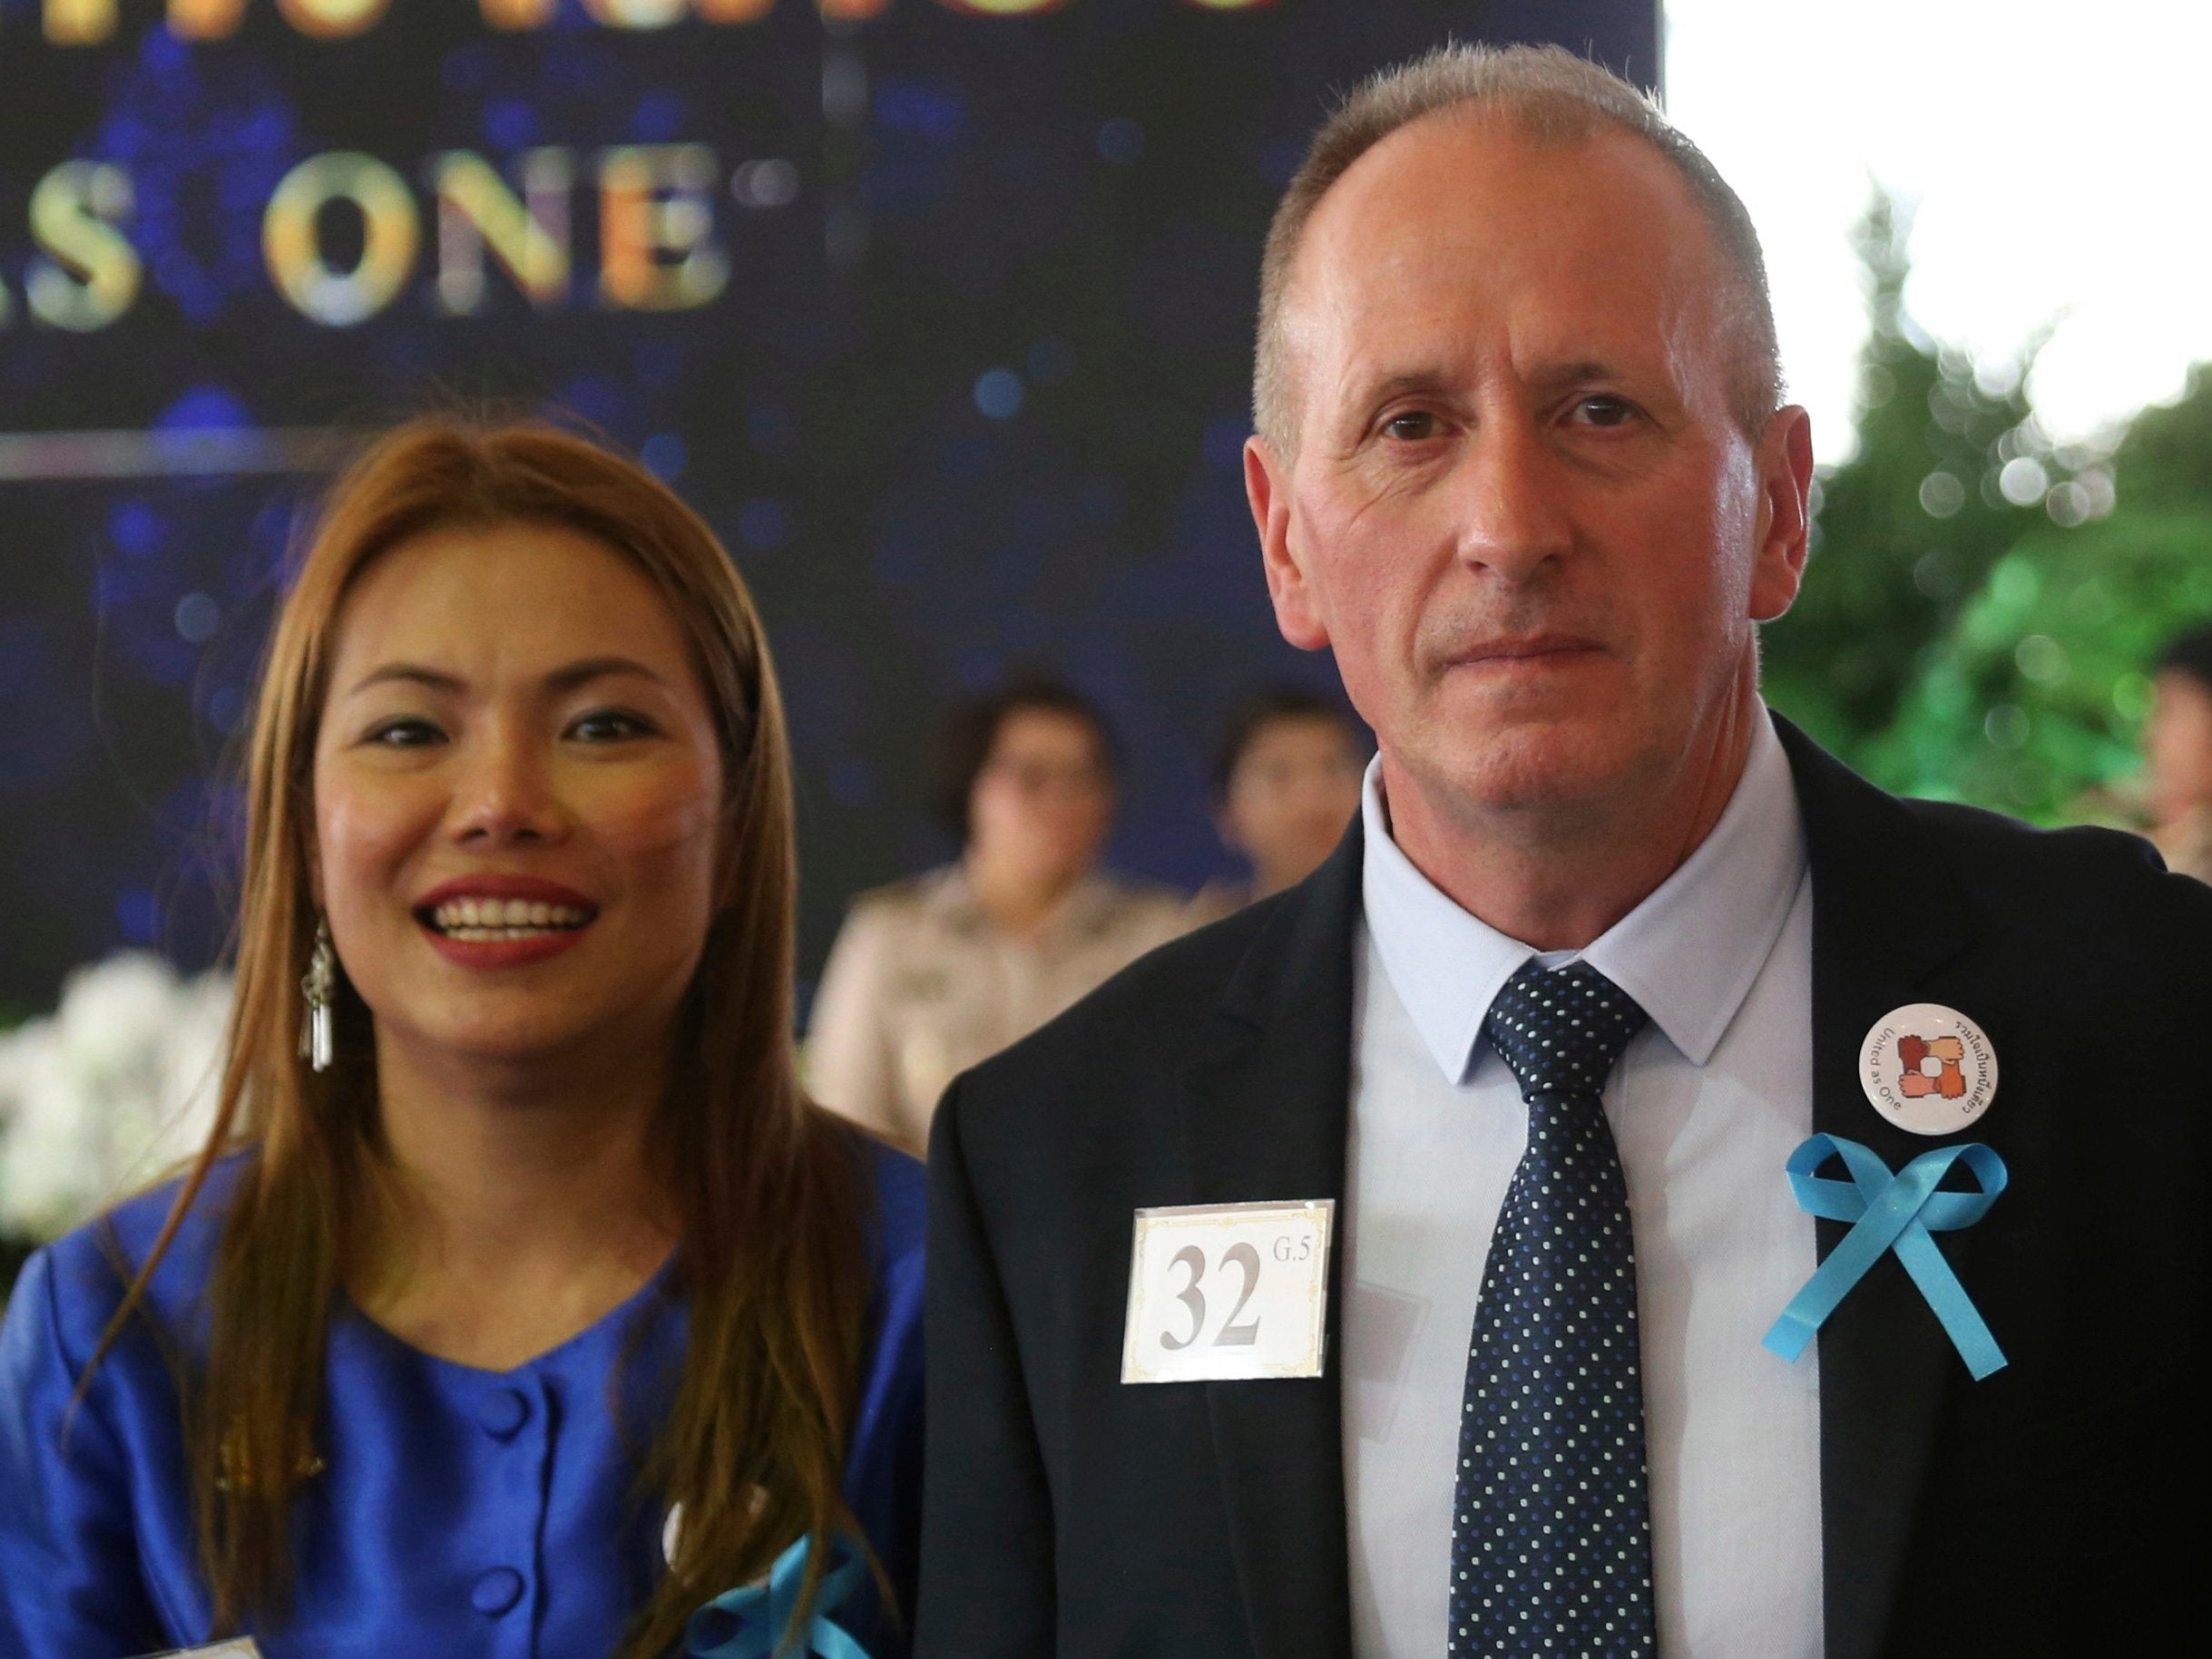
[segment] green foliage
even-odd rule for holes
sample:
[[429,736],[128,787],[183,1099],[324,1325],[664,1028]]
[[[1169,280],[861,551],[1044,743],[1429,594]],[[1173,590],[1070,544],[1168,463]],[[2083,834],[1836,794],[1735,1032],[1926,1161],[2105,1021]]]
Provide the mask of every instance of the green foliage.
[[2201,513],[2212,509],[2212,376],[2203,364],[2190,370],[2183,396],[2173,404],[2145,409],[2134,417],[2112,460],[2115,472],[2126,475],[2126,505]]
[[1855,235],[1869,288],[1870,333],[1860,361],[1858,453],[1819,481],[1814,547],[1802,592],[1789,614],[1765,630],[1763,678],[1767,699],[1848,761],[1864,766],[1867,745],[1889,726],[1926,652],[1947,634],[1997,561],[2029,528],[2043,521],[2039,491],[2022,506],[2006,499],[1997,482],[2006,464],[2021,459],[2048,476],[2052,464],[2021,389],[2029,360],[1980,374],[1962,355],[1939,351],[1913,332],[1904,311],[1906,228],[1894,200],[1877,195]]
[[2045,822],[2085,817],[2125,820],[2126,804],[2111,788],[2135,768],[2138,732],[2150,696],[2144,666],[2183,625],[2212,610],[2212,514],[2124,506],[2107,518],[2070,530],[2047,525],[2006,553],[1913,685],[1894,724],[1870,740],[1862,757],[1869,775],[1891,788],[1915,795],[1966,800]]
[[2183,400],[2138,415],[2106,466],[2053,450],[2037,426],[2022,389],[2037,347],[1994,371],[1915,337],[1901,304],[1907,268],[1897,210],[1877,197],[1857,233],[1870,288],[1870,336],[1861,361],[1859,451],[1820,482],[1816,550],[1797,606],[1765,634],[1767,699],[1880,784],[1904,793],[1971,802],[2040,821],[2130,818],[2126,789],[2150,690],[2143,668],[2167,640],[2212,614],[2212,372],[2194,372]]

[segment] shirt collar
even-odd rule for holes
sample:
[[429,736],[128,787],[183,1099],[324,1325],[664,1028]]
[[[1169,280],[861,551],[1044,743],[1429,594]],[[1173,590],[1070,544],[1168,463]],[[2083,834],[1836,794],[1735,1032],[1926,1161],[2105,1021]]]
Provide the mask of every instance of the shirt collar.
[[[1771,952],[1803,879],[1806,857],[1802,825],[1788,758],[1762,707],[1737,786],[1715,827],[1681,866],[1585,951],[1546,953],[1539,960],[1549,969],[1581,957],[1634,998],[1678,1050],[1697,1066],[1708,1061]],[[1503,984],[1537,952],[1464,911],[1421,873],[1390,837],[1378,756],[1370,763],[1363,785],[1363,895],[1365,922],[1394,989],[1439,1068],[1454,1083],[1465,1078],[1475,1060],[1488,1009]]]

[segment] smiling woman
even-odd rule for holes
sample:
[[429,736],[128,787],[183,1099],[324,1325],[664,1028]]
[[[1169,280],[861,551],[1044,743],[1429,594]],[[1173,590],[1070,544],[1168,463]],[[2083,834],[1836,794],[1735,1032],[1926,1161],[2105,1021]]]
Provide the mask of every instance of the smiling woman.
[[[645,573],[579,529],[520,521],[441,528],[409,539],[363,572],[339,610],[328,703],[313,758],[318,859],[329,925],[356,991],[376,1010],[387,1120],[418,1054],[435,1072],[450,1055],[532,1057],[550,1046],[603,1055],[625,1080],[641,1075],[637,1045],[661,1043],[691,980],[714,903],[725,784],[716,723],[673,614]],[[609,1088],[594,1084],[589,1112],[602,1120]],[[665,1055],[641,1068],[646,1078],[665,1069]]]
[[[217,1127],[190,1171],[33,1259],[0,1342],[0,1651],[132,1653],[250,1632],[269,1655],[482,1651],[511,1626],[546,1655],[655,1655],[719,1644],[771,1566],[798,1576],[803,1611],[891,1654],[912,1569],[919,1441],[919,1170],[817,1108],[798,1087],[789,1039],[795,875],[787,750],[777,687],[752,603],[710,530],[642,469],[559,430],[425,423],[395,433],[339,482],[278,622],[254,726],[238,995]],[[873,1560],[867,1572],[825,1576],[840,1552]]]

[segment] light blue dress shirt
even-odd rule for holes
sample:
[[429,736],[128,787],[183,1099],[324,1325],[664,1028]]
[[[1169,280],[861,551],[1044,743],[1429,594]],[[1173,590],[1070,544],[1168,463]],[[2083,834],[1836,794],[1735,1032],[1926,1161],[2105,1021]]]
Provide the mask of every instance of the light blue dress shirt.
[[[637,1499],[639,1458],[672,1397],[685,1350],[687,1313],[662,1272],[623,1305],[563,1344],[511,1371],[494,1372],[434,1358],[400,1342],[342,1302],[333,1315],[318,1451],[327,1462],[299,1498],[292,1609],[282,1624],[253,1632],[268,1659],[395,1659],[395,1655],[475,1655],[488,1659],[606,1659],[661,1573],[663,1512]],[[0,1659],[109,1659],[206,1642],[210,1613],[193,1543],[173,1373],[141,1320],[104,1359],[73,1418],[72,1394],[124,1283],[94,1224],[37,1253],[22,1273],[0,1330]],[[907,1607],[917,1553],[921,1450],[924,1190],[920,1166],[899,1154],[873,1148],[872,1301],[863,1388],[847,1467],[847,1498]],[[155,1274],[151,1301],[162,1328],[204,1342],[201,1300],[220,1234],[222,1198],[242,1170],[236,1160],[220,1170]],[[130,1262],[144,1259],[173,1191],[163,1187],[115,1211],[113,1234]],[[879,1659],[905,1649],[869,1593],[837,1618]]]
[[1482,1034],[1492,999],[1527,960],[1555,968],[1581,955],[1634,997],[1651,1018],[1617,1065],[1602,1096],[1629,1187],[1637,1254],[1657,1610],[1662,1654],[1690,1659],[1818,1659],[1822,1586],[1816,1357],[1786,1366],[1759,1345],[1764,1330],[1816,1267],[1814,1224],[1791,1198],[1783,1166],[1811,1127],[1811,891],[1790,764],[1771,726],[1760,719],[1739,784],[1711,834],[1671,876],[1586,951],[1541,954],[1460,909],[1393,843],[1376,763],[1365,786],[1362,936],[1357,948],[1345,1254],[1345,1451],[1356,1659],[1430,1659],[1444,1651],[1454,1485],[1469,1338],[1491,1234],[1526,1137],[1527,1112],[1511,1074]]

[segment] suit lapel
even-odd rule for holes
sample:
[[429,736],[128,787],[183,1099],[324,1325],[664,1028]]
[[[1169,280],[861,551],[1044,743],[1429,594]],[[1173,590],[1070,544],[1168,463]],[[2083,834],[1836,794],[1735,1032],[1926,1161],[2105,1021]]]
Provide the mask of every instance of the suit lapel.
[[1326,1372],[1321,1379],[1205,1383],[1205,1390],[1233,1551],[1256,1659],[1334,1659],[1351,1651],[1348,1566],[1341,1429],[1340,1274],[1351,1042],[1352,946],[1362,869],[1358,820],[1322,869],[1277,905],[1232,981],[1219,1012],[1222,1046],[1184,1074],[1184,1119],[1195,1202],[1337,1199],[1339,1232],[1331,1248]]
[[[1359,904],[1362,840],[1357,820],[1328,863],[1272,913],[1221,1001],[1221,1047],[1184,1074],[1184,1120],[1194,1202],[1333,1198],[1345,1199],[1353,988],[1352,947]],[[1816,1130],[1863,1141],[1896,1169],[1931,1144],[1889,1126],[1867,1103],[1855,1076],[1863,1036],[1890,1009],[1924,998],[1923,981],[1972,942],[1971,922],[1950,890],[1951,873],[1912,815],[1777,717],[1799,795],[1813,883],[1813,1120]],[[1819,1336],[1825,1649],[1828,1659],[1877,1659],[1943,1394],[1959,1367],[1946,1338],[1894,1260],[1885,1260],[1855,1288]],[[1351,1650],[1347,1540],[1342,1459],[1340,1234],[1332,1251],[1327,1372],[1320,1381],[1204,1384],[1231,1541],[1256,1659],[1332,1659]],[[1848,1229],[1822,1221],[1817,1245],[1823,1259]]]
[[[1970,942],[1971,924],[1952,893],[1951,873],[1910,812],[1840,766],[1785,721],[1776,720],[1796,777],[1813,884],[1813,1119],[1815,1130],[1866,1143],[1894,1170],[1933,1144],[1893,1127],[1869,1106],[1857,1078],[1859,1050],[1866,1032],[1891,1009],[1923,999],[1926,976]],[[1852,1292],[1818,1336],[1825,1644],[1827,1659],[1874,1659],[1880,1652],[1943,1397],[1959,1364],[1941,1328],[1894,1258],[1885,1258]],[[1819,1254],[1824,1259],[1848,1230],[1843,1223],[1817,1223]]]

